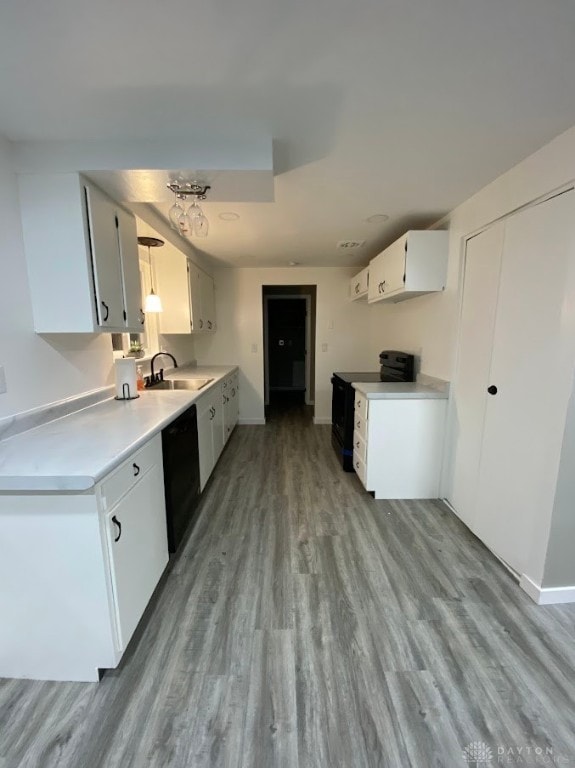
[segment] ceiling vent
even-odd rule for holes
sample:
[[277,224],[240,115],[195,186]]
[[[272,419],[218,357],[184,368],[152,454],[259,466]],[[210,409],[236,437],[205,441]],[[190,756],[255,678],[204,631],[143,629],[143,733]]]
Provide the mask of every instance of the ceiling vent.
[[348,250],[358,249],[364,246],[366,241],[364,240],[359,241],[359,240],[343,240],[338,242],[336,247],[339,249]]

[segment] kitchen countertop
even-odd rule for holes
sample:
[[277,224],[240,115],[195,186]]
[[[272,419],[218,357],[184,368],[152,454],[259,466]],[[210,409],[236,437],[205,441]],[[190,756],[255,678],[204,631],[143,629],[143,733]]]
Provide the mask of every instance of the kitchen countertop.
[[369,383],[353,382],[352,385],[356,391],[361,392],[368,400],[383,399],[447,399],[449,395],[449,382],[423,375],[418,381],[401,383]]
[[7,439],[0,441],[0,492],[79,492],[90,491],[96,483],[226,376],[237,370],[237,366],[197,367],[172,369],[165,378],[215,378],[212,383],[199,391],[180,390],[142,391],[138,399],[130,401],[117,401],[111,398]]

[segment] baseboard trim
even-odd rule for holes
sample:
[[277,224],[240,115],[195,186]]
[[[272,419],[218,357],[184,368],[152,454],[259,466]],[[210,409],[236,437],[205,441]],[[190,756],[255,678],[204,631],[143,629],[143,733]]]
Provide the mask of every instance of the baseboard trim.
[[575,603],[575,586],[554,587],[544,588],[537,585],[534,581],[524,574],[520,579],[520,587],[539,605],[544,605],[568,603]]
[[313,421],[314,425],[330,425],[332,422],[330,417],[315,417],[314,415]]
[[266,418],[251,418],[253,419],[245,418],[241,418],[237,421],[239,425],[266,425]]

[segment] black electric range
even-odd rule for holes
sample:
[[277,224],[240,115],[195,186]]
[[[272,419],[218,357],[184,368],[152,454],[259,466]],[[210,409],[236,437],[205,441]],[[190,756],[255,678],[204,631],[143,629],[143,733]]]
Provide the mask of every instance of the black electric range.
[[380,370],[375,372],[334,372],[332,376],[332,443],[336,452],[342,463],[344,471],[353,472],[353,444],[355,391],[351,385],[353,381],[359,383],[405,382],[414,381],[414,356],[406,353],[394,351],[383,351],[380,355]]

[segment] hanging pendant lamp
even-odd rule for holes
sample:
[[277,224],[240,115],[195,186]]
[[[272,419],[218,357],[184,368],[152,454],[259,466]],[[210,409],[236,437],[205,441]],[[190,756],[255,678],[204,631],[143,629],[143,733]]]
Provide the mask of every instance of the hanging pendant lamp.
[[144,306],[144,313],[161,313],[163,310],[160,296],[155,293],[153,285],[153,278],[151,256],[151,247],[160,247],[164,245],[164,241],[158,238],[142,236],[144,237],[138,237],[138,243],[148,248],[148,257],[150,272],[150,283],[151,289],[149,294],[145,297]]

